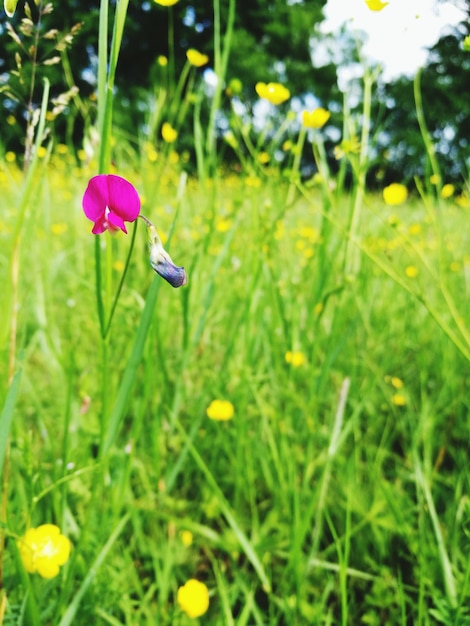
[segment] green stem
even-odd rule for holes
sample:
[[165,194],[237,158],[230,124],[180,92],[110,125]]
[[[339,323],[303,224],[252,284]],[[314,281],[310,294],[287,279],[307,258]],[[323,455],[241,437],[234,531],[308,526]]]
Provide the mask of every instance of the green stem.
[[359,226],[365,191],[366,177],[368,166],[368,160],[370,129],[372,94],[372,87],[375,81],[375,74],[366,69],[364,76],[364,98],[363,107],[361,141],[361,149],[359,157],[359,165],[355,188],[354,198],[350,220],[348,236],[346,246],[344,268],[343,272],[345,277],[355,278],[360,268],[360,249],[355,242]]
[[415,104],[418,123],[433,175],[437,176],[438,182],[435,187],[438,198],[442,185],[439,165],[436,157],[434,144],[433,143],[428,130],[424,114],[421,91],[421,68],[416,73],[413,84]]

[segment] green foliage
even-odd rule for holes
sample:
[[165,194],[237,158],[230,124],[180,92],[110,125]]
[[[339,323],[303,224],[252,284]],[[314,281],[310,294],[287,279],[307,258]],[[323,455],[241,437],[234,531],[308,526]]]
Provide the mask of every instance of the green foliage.
[[[99,138],[95,152],[78,168],[71,147],[45,147],[49,84],[46,80],[27,177],[9,160],[1,163],[0,279],[6,296],[0,338],[2,387],[2,447],[5,451],[2,526],[6,539],[1,562],[5,624],[188,624],[177,601],[178,588],[192,577],[206,583],[211,603],[203,619],[208,625],[353,624],[467,624],[470,597],[468,427],[468,363],[470,359],[470,320],[467,313],[468,209],[416,177],[416,195],[402,206],[391,206],[369,189],[377,72],[366,69],[362,83],[361,109],[351,111],[346,98],[342,112],[343,139],[337,147],[338,173],[331,166],[326,125],[307,123],[298,131],[295,116],[272,112],[258,137],[248,107],[241,116],[232,108],[229,144],[242,166],[221,169],[216,131],[233,30],[230,22],[215,19],[214,53],[220,86],[208,97],[199,85],[197,72],[186,63],[176,80],[174,58],[162,66],[150,127],[154,144],[115,134],[113,89],[128,3],[101,3],[97,76]],[[106,232],[95,238],[79,207],[90,176],[112,169],[138,187],[145,215],[156,224],[173,257],[185,265],[189,283],[176,291],[152,272],[140,219],[129,236]],[[50,522],[58,525],[74,545],[71,557],[53,580],[26,573],[15,543],[27,528]],[[183,146],[156,138],[164,120],[181,132],[192,113],[198,177],[188,177]],[[443,167],[435,152],[418,74],[413,92],[422,150],[434,176]],[[213,400],[227,400],[234,409],[233,418],[219,422],[206,412]],[[313,180],[301,180],[302,156],[308,149],[319,173]],[[274,42],[278,34],[268,14],[258,16]],[[187,102],[185,84],[197,96]],[[281,149],[286,157],[280,166],[275,157]]]
[[[74,543],[73,557],[62,578],[46,583],[32,579],[42,614],[39,623],[57,623],[74,614],[73,624],[87,623],[98,616],[106,622],[172,624],[177,620],[176,588],[192,575],[206,582],[212,594],[206,622],[263,623],[425,623],[429,609],[445,613],[437,598],[446,594],[435,536],[416,468],[422,466],[458,582],[462,616],[468,592],[465,494],[468,489],[465,362],[412,294],[414,281],[430,300],[439,302],[440,285],[415,256],[423,249],[428,264],[436,262],[433,231],[419,202],[402,208],[400,224],[388,225],[391,212],[375,196],[367,196],[359,230],[367,255],[380,261],[379,249],[400,277],[409,263],[420,264],[420,277],[408,280],[409,293],[366,258],[352,283],[342,283],[346,198],[337,201],[333,208],[334,226],[321,240],[321,195],[312,191],[278,216],[290,188],[280,180],[254,184],[249,177],[229,177],[217,182],[212,199],[192,180],[178,201],[174,192],[177,172],[167,171],[156,200],[150,193],[155,175],[151,167],[125,173],[148,199],[145,210],[164,233],[171,230],[174,217],[165,207],[180,204],[171,247],[173,257],[184,260],[189,276],[188,286],[177,292],[161,282],[140,362],[134,364],[134,385],[128,389],[121,427],[103,467],[97,460],[103,403],[116,404],[144,302],[151,302],[155,284],[146,257],[145,238],[139,229],[134,256],[105,353],[111,365],[103,397],[103,362],[97,356],[99,329],[94,310],[93,243],[88,226],[77,211],[87,175],[54,158],[26,224],[27,251],[36,267],[21,276],[21,326],[28,330],[22,340],[26,356],[20,397],[13,426],[9,509],[14,533],[22,533],[25,523],[59,522]],[[457,259],[463,264],[468,241],[458,208],[448,205],[442,235],[454,244],[451,252],[439,247],[443,268],[462,311],[466,311],[462,274],[448,268]],[[204,412],[213,398],[228,398],[235,406],[235,417],[226,424],[209,421]],[[22,602],[22,593],[8,559],[6,586],[12,613]],[[125,260],[129,241],[124,236],[106,239],[116,261]],[[284,361],[287,350],[300,350],[307,360],[297,368]],[[395,405],[393,376],[403,381],[404,406]],[[185,548],[178,534],[183,530],[192,531],[193,545]]]

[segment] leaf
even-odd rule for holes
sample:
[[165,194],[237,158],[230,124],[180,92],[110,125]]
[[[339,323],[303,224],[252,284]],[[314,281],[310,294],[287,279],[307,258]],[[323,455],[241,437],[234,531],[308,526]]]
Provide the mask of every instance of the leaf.
[[15,374],[10,385],[5,402],[0,417],[0,473],[2,472],[4,460],[8,443],[10,428],[12,422],[14,410],[18,393],[21,374],[21,367]]

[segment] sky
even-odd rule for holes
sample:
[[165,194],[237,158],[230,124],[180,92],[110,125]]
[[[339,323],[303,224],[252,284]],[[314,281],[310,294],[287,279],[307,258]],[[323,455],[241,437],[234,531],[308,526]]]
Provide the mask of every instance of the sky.
[[402,74],[413,75],[417,68],[425,63],[426,55],[425,47],[432,46],[439,38],[443,31],[451,25],[455,25],[466,18],[466,14],[450,1],[439,4],[434,0],[389,0],[389,4],[380,12],[371,11],[363,0],[328,0],[324,12],[326,19],[321,28],[324,33],[335,33],[343,23],[347,22],[349,29],[364,30],[368,35],[368,40],[363,51],[367,56],[383,64],[383,77],[388,81]]

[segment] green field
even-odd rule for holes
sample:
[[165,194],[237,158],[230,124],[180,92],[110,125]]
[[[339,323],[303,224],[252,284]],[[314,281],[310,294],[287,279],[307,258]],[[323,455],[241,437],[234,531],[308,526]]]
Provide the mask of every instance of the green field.
[[[239,116],[231,107],[237,83],[225,81],[236,8],[231,0],[226,24],[214,26],[214,71],[218,78],[209,97],[197,71],[210,57],[191,49],[178,80],[166,81],[175,59],[158,58],[161,81],[151,96],[156,104],[144,129],[129,129],[114,109],[116,71],[128,2],[100,3],[96,91],[86,104],[73,89],[58,104],[50,98],[54,85],[47,79],[39,88],[38,67],[60,66],[69,78],[73,73],[63,52],[72,39],[55,45],[62,56],[48,65],[22,44],[51,11],[40,1],[37,25],[24,20],[15,40],[31,65],[24,75],[19,54],[9,76],[32,83],[24,117],[7,116],[4,124],[26,126],[19,153],[0,141],[0,280],[3,287],[0,314],[0,472],[0,624],[34,626],[142,625],[275,626],[470,626],[469,371],[470,206],[468,176],[447,180],[428,130],[418,74],[414,83],[416,130],[422,139],[422,174],[383,180],[390,163],[374,149],[374,99],[378,70],[362,68],[360,107],[351,112],[346,98],[337,145],[331,146],[330,109],[282,109],[293,95],[283,84],[258,82],[251,91],[270,105],[258,134],[249,107]],[[137,190],[143,216],[155,225],[176,266],[184,266],[188,282],[175,289],[151,268],[171,263],[155,242],[149,251],[146,222],[126,217],[128,232],[111,232],[114,214],[135,209],[128,182]],[[85,141],[62,143],[53,130],[59,114],[71,123],[82,114]],[[219,132],[222,98],[228,102],[227,133]],[[103,214],[88,220],[83,213],[98,206],[107,188]],[[379,12],[388,4],[371,0],[368,8]],[[13,16],[17,2],[8,0],[4,8]],[[308,176],[302,166],[307,154],[312,171]],[[59,36],[50,30],[43,37],[48,42]]]
[[[360,264],[354,276],[344,274],[349,197],[342,195],[326,217],[318,189],[296,192],[286,207],[289,185],[274,175],[258,178],[227,174],[200,185],[168,165],[156,181],[151,163],[136,172],[120,170],[141,192],[144,212],[171,241],[172,258],[187,269],[188,284],[175,291],[149,267],[144,224],[139,221],[134,251],[109,334],[102,340],[96,311],[95,238],[80,206],[89,173],[53,156],[48,166],[40,164],[33,197],[26,211],[17,260],[18,267],[16,371],[22,372],[11,425],[4,575],[7,603],[5,623],[72,624],[189,624],[175,602],[177,588],[192,577],[207,584],[211,606],[201,622],[212,624],[464,624],[469,591],[468,346],[467,280],[469,270],[467,212],[451,200],[439,205],[414,199],[399,207],[387,207],[378,194],[365,195],[357,241]],[[13,538],[42,523],[56,523],[73,543],[70,560],[53,580],[23,574]],[[12,292],[11,247],[22,177],[13,165],[2,169],[1,280],[6,287],[2,316],[2,380],[7,380]],[[132,238],[131,234],[100,235],[111,293],[117,288]],[[207,418],[206,409],[216,399],[232,402],[234,417],[224,423]]]

